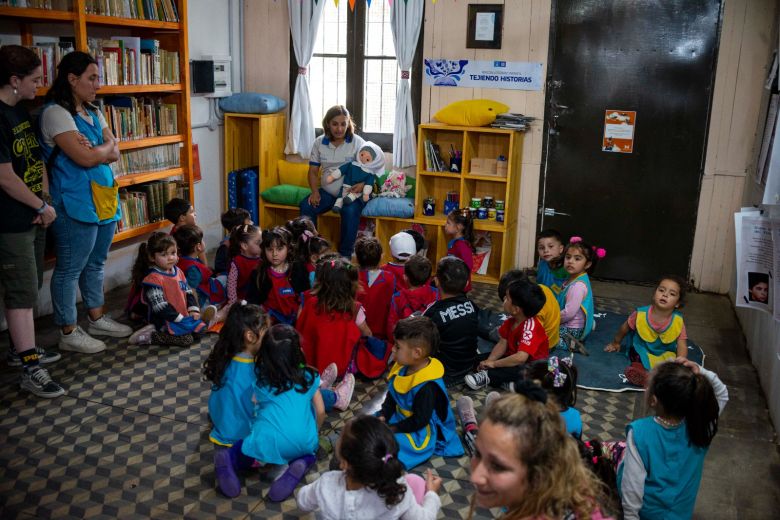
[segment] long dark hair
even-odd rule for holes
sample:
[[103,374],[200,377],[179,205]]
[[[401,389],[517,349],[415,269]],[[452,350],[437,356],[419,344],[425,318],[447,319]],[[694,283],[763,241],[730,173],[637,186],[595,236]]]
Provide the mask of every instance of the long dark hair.
[[355,481],[377,492],[388,507],[401,503],[406,491],[406,486],[397,481],[403,475],[404,468],[398,457],[398,444],[388,426],[373,415],[361,415],[348,422],[344,428],[340,439],[339,456],[349,464],[347,475]]
[[[90,54],[80,51],[73,51],[64,56],[57,68],[58,72],[45,98],[47,102],[53,102],[68,110],[72,115],[76,115],[76,104],[71,86],[68,79],[68,74],[73,74],[77,76],[81,76],[91,64],[97,65],[96,61]],[[89,104],[89,108],[95,109],[94,105]]]
[[231,308],[217,340],[203,365],[203,372],[205,379],[213,383],[212,389],[220,389],[224,384],[223,378],[226,369],[233,357],[244,349],[244,335],[247,330],[251,330],[259,336],[267,326],[267,316],[260,306],[249,304],[243,305],[236,303]]
[[474,233],[473,220],[471,216],[471,213],[467,208],[452,210],[447,217],[457,225],[463,226],[463,237],[471,248],[473,253],[475,250],[475,237]]
[[132,269],[132,281],[133,285],[136,289],[141,287],[143,280],[149,272],[153,265],[152,258],[154,254],[163,252],[172,247],[177,248],[176,242],[172,236],[163,232],[154,232],[145,243],[141,243],[135,262]]
[[306,366],[304,355],[301,349],[299,333],[293,327],[283,324],[278,324],[272,326],[265,334],[255,360],[255,371],[259,383],[271,387],[276,395],[294,389],[300,393],[306,393],[315,380],[317,373],[313,368]]
[[317,297],[319,309],[326,312],[354,312],[355,297],[358,289],[358,270],[350,263],[343,259],[339,254],[325,256],[318,261],[316,271],[316,279],[312,291]]
[[15,76],[21,79],[33,73],[35,69],[41,65],[41,61],[35,53],[28,48],[18,45],[5,45],[0,48],[0,86],[4,86],[10,83],[10,77]]
[[699,447],[707,448],[718,431],[719,407],[712,385],[702,374],[694,374],[691,369],[681,364],[673,362],[660,363],[653,371],[647,391],[647,396],[655,396],[666,414],[678,419],[684,419],[687,424],[689,442]]

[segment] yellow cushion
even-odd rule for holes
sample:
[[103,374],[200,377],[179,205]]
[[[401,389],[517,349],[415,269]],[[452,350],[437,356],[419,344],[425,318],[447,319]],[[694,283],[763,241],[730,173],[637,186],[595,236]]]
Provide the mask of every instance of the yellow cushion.
[[284,160],[278,160],[278,168],[279,184],[283,184],[306,187],[309,187],[308,180],[309,163],[295,163]]
[[450,125],[467,126],[483,126],[491,124],[495,119],[498,114],[509,112],[509,107],[502,103],[496,101],[484,99],[478,99],[476,100],[464,100],[451,103],[437,112],[434,116],[436,120]]

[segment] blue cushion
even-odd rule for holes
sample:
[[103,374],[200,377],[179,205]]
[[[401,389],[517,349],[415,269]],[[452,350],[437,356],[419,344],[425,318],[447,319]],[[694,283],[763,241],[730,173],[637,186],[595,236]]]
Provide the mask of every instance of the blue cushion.
[[372,199],[367,203],[362,212],[362,216],[367,217],[387,217],[410,218],[414,217],[414,200],[407,198],[377,197]]
[[219,103],[220,109],[225,112],[259,114],[269,114],[278,112],[282,110],[286,107],[286,101],[274,95],[254,92],[245,92],[243,93],[237,93],[225,98],[220,98]]

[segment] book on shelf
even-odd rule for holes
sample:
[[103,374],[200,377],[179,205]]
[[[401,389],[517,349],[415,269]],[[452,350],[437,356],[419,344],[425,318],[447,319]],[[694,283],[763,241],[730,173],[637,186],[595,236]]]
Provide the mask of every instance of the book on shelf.
[[178,134],[178,108],[176,104],[170,103],[165,103],[159,98],[132,96],[106,96],[95,101],[102,112],[113,135],[123,141]]
[[74,50],[74,43],[66,40],[58,42],[39,42],[27,47],[36,54],[41,61],[42,67],[42,86],[51,86],[56,75],[56,69],[63,57]]
[[100,15],[147,20],[171,22],[179,22],[178,11],[175,0],[86,0],[85,7],[87,13]]
[[446,171],[443,159],[442,159],[439,145],[434,143],[429,140],[424,140],[424,147],[426,166],[426,171],[439,172]]
[[161,49],[159,40],[134,37],[114,37],[110,39],[88,38],[88,51],[96,60],[102,85],[167,84],[175,84],[180,81],[179,52]]
[[526,131],[531,122],[536,118],[531,116],[526,116],[520,113],[504,113],[497,116],[495,120],[490,126],[496,128],[512,129],[520,131]]
[[161,145],[135,150],[123,151],[118,161],[111,163],[111,167],[115,177],[119,177],[137,173],[158,171],[180,167],[181,143],[172,143],[174,144]]
[[118,225],[118,231],[121,231],[165,220],[164,213],[164,205],[174,197],[189,198],[189,191],[185,182],[172,180],[161,180],[119,189],[120,205],[122,215]]

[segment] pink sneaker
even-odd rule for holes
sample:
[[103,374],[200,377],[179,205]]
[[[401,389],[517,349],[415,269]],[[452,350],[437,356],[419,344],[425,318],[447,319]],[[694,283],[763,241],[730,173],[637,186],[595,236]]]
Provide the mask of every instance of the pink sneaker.
[[347,409],[351,401],[353,395],[355,384],[355,376],[351,373],[347,373],[344,377],[341,383],[338,384],[334,389],[337,398],[333,408],[343,411]]
[[320,389],[330,389],[335,381],[338,375],[338,371],[337,367],[335,363],[331,363],[324,369],[321,375]]
[[128,344],[147,345],[151,344],[152,333],[156,331],[155,325],[150,324],[141,328],[136,331],[128,338]]

